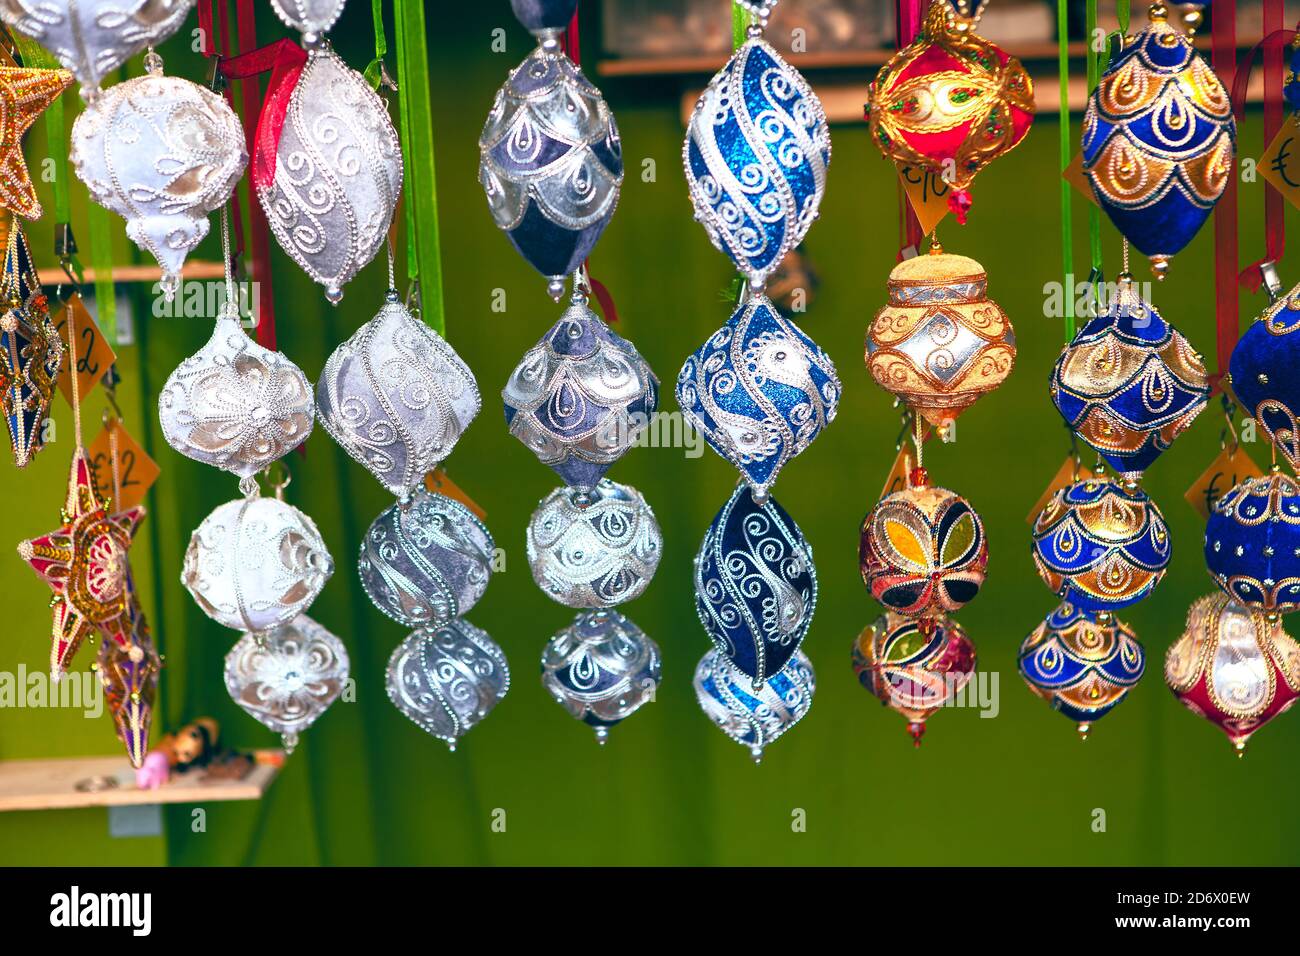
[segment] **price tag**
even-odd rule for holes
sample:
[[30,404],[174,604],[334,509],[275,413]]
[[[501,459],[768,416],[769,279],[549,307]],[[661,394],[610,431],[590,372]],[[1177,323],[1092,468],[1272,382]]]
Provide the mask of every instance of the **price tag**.
[[1246,479],[1262,476],[1262,472],[1240,445],[1228,445],[1220,451],[1210,466],[1196,480],[1185,494],[1185,500],[1207,521],[1215,503],[1235,485]]
[[899,451],[890,470],[880,496],[881,500],[889,495],[905,489],[908,485],[908,478],[913,466],[912,447],[910,443],[905,442]]
[[909,202],[916,216],[924,235],[931,235],[938,224],[951,211],[947,199],[951,187],[937,172],[919,167],[899,165],[899,175]]
[[[105,500],[111,499],[113,512],[125,511],[142,503],[147,492],[159,475],[160,468],[131,435],[119,420],[111,418],[88,448],[88,454],[97,493]],[[116,451],[118,482],[121,494],[114,494],[114,451]]]
[[457,501],[464,505],[481,520],[485,520],[486,512],[464,492],[459,486],[452,482],[445,470],[440,467],[426,475],[424,487],[431,492],[437,493]]
[[1300,208],[1300,125],[1293,114],[1282,125],[1278,133],[1257,164],[1257,171],[1284,196],[1291,205]]
[[116,355],[79,296],[74,294],[65,304],[56,321],[58,333],[65,347],[65,355],[58,382],[59,389],[70,405],[72,404],[72,391],[69,367],[71,356],[68,339],[68,322],[71,315],[77,336],[76,351],[79,396],[82,402],[114,363]]
[[1088,477],[1088,469],[1074,456],[1070,454],[1058,469],[1051,481],[1033,507],[1026,520],[1031,526],[1053,495],[1062,488]]
[[1083,169],[1083,160],[1082,151],[1075,154],[1073,158],[1062,174],[1063,178],[1078,192],[1095,205],[1097,204],[1095,193]]

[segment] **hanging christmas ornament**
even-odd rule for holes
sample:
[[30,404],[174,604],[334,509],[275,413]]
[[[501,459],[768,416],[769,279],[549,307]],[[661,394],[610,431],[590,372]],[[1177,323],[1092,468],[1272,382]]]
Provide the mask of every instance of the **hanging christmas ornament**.
[[1300,407],[1300,377],[1294,373],[1300,366],[1300,284],[1283,297],[1278,299],[1248,328],[1231,353],[1228,378],[1235,397],[1252,416],[1293,469],[1300,469],[1300,421],[1296,418]]
[[133,591],[128,598],[129,636],[125,645],[103,640],[94,667],[103,690],[106,708],[113,719],[117,736],[123,743],[132,766],[138,769],[143,765],[148,752],[148,743],[161,661],[154,647],[143,611]]
[[495,546],[489,531],[463,504],[441,495],[419,489],[410,497],[391,506],[379,515],[363,538],[358,563],[358,573],[366,593],[379,610],[397,622],[413,627],[440,627],[468,612],[484,594],[491,573]]
[[292,753],[298,743],[299,735],[313,724],[341,694],[349,677],[349,658],[345,647],[339,639],[305,614],[301,614],[290,621],[264,633],[243,635],[226,656],[224,673],[225,685],[231,697],[245,712],[282,737],[287,752]]
[[1062,352],[1051,374],[1051,398],[1071,429],[1127,479],[1135,480],[1191,423],[1206,406],[1210,389],[1202,359],[1178,330],[1163,319],[1154,307],[1139,298],[1130,282],[1123,280],[1106,313],[1089,320]]
[[176,32],[194,6],[194,0],[0,0],[0,20],[20,33],[38,42],[74,74],[82,89],[82,97],[93,101],[101,81],[146,47],[156,46]]
[[535,583],[554,600],[572,608],[608,608],[634,599],[643,593],[658,567],[664,541],[650,506],[636,489],[603,478],[590,493],[562,486],[542,500],[528,525],[526,544],[528,561]]
[[866,337],[866,366],[878,385],[907,404],[938,429],[961,414],[980,397],[996,388],[1011,372],[1016,356],[1015,335],[1008,318],[999,306],[987,297],[987,277],[983,267],[971,258],[943,253],[938,244],[931,244],[930,254],[905,260],[894,268],[889,277],[889,303],[878,311]]
[[1263,611],[1270,620],[1300,607],[1300,488],[1295,479],[1275,471],[1267,476],[1248,479],[1235,486],[1214,504],[1207,524],[1205,543],[1205,559],[1212,577],[1231,598],[1251,609]]
[[796,650],[784,666],[773,674],[765,684],[758,688],[717,649],[711,649],[704,655],[695,671],[693,683],[700,707],[728,737],[749,749],[756,764],[760,761],[766,748],[802,719],[811,706],[815,685],[815,676],[811,662],[803,650]]
[[1121,486],[1100,477],[1069,485],[1054,494],[1035,521],[1033,529],[1033,555],[1038,572],[1051,591],[1083,611],[1108,612],[1132,605],[1148,596],[1162,578],[1171,556],[1171,541],[1167,527],[1157,506],[1141,488]]
[[387,693],[396,708],[429,734],[445,741],[454,752],[459,739],[486,716],[506,694],[510,685],[510,675],[505,655],[485,632],[462,619],[455,619],[433,630],[415,630],[395,649],[388,663],[386,682]]
[[831,359],[791,321],[783,317],[765,297],[752,294],[722,327],[687,359],[678,377],[676,395],[684,417],[717,452],[738,468],[759,497],[765,496],[785,463],[806,449],[836,414],[842,389]]
[[94,202],[125,218],[128,237],[157,260],[162,270],[161,289],[169,302],[178,288],[184,259],[209,234],[208,214],[221,208],[230,197],[248,162],[244,134],[236,115],[221,96],[188,80],[163,75],[161,58],[152,53],[146,57],[147,75],[120,82],[98,95],[73,123],[70,156],[74,171],[88,189]]
[[1021,644],[1018,660],[1019,670],[1030,690],[1077,724],[1078,733],[1085,739],[1096,721],[1123,701],[1142,676],[1145,668],[1145,652],[1128,625],[1111,618],[1105,620],[1095,612],[1084,611],[1067,602],[1053,611]]
[[1244,607],[1218,592],[1195,600],[1189,610],[1186,631],[1168,650],[1165,661],[1165,679],[1172,692],[1188,709],[1224,730],[1240,757],[1251,735],[1275,717],[1289,710],[1300,695],[1300,645],[1261,612]]
[[924,469],[914,469],[909,487],[883,498],[862,521],[859,558],[861,575],[873,597],[891,611],[910,617],[934,618],[959,609],[977,595],[984,581],[988,562],[988,548],[981,517],[963,497],[945,489],[930,486]]
[[1171,257],[1189,244],[1224,191],[1234,165],[1236,129],[1228,94],[1213,71],[1197,55],[1192,40],[1169,27],[1165,5],[1156,2],[1149,9],[1150,24],[1112,60],[1090,97],[1082,132],[1083,168],[1099,203],[1119,231],[1149,259],[1157,279],[1165,276]]
[[509,430],[572,488],[589,492],[609,469],[637,440],[658,406],[658,380],[634,346],[609,328],[587,305],[585,296],[578,296],[538,344],[528,351],[513,372],[502,393]]
[[324,34],[336,23],[344,8],[345,0],[271,0],[272,8],[283,23],[303,34],[304,45],[310,47],[319,42]]
[[881,616],[856,639],[852,652],[853,669],[862,685],[885,704],[905,717],[915,746],[919,748],[926,722],[937,710],[953,702],[974,674],[976,667],[975,647],[959,624],[943,616],[922,622],[891,612]]
[[482,407],[480,394],[472,372],[444,339],[412,315],[391,290],[380,312],[331,353],[315,390],[321,425],[348,454],[368,469],[390,492],[402,498],[421,486],[425,476],[450,454],[458,439]]
[[[1020,62],[974,32],[980,14],[960,18],[948,0],[933,0],[915,40],[891,58],[879,72],[868,91],[867,116],[872,137],[885,156],[902,166],[922,167],[942,176],[952,186],[947,203],[963,224],[972,202],[968,189],[976,175],[991,162],[1015,147],[1025,137],[1034,119],[1035,106],[1032,81]],[[980,12],[984,3],[975,3]]]
[[816,604],[817,582],[811,547],[787,512],[772,497],[759,504],[742,482],[711,523],[695,559],[696,608],[703,627],[718,650],[756,687],[760,687],[789,662],[809,629]]
[[609,610],[580,612],[573,623],[556,634],[547,644],[542,655],[542,684],[546,691],[574,717],[593,727],[598,744],[605,744],[611,728],[653,699],[661,678],[661,661],[658,645],[622,614]]
[[[33,69],[18,67],[0,67],[0,208],[27,219],[38,219],[42,213],[23,153],[23,136],[36,120],[72,81],[72,74],[64,70]],[[5,4],[0,1],[0,18],[4,15]]]
[[1288,56],[1287,68],[1284,77],[1283,96],[1288,107],[1294,112],[1300,112],[1300,47],[1293,42],[1292,47]]
[[292,621],[310,605],[334,571],[334,563],[311,517],[283,501],[254,495],[218,506],[195,530],[185,554],[181,581],[202,610],[212,619],[229,628],[257,633],[267,631]]
[[17,223],[11,220],[0,282],[0,372],[0,406],[3,410],[17,467],[25,467],[43,446],[43,435],[53,393],[64,355],[64,347],[49,314],[47,302],[32,264],[27,243]]

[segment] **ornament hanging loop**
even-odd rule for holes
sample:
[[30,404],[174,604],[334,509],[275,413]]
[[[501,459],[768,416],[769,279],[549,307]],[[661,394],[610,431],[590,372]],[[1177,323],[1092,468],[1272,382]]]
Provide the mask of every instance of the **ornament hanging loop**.
[[1220,434],[1220,444],[1221,450],[1228,450],[1230,455],[1235,455],[1239,447],[1239,440],[1234,421],[1236,406],[1224,393],[1221,398],[1224,417],[1224,424]]
[[1262,280],[1262,286],[1268,297],[1271,305],[1277,301],[1282,291],[1282,284],[1274,261],[1268,260],[1260,264],[1259,269]]

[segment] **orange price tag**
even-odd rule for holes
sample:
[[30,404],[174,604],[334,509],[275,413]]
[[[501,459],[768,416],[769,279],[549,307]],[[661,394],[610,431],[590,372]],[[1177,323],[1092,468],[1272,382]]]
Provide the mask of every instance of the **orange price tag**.
[[1043,509],[1054,494],[1061,489],[1087,477],[1089,471],[1075,456],[1071,455],[1060,466],[1049,484],[1033,507],[1026,520],[1028,524],[1033,524]]
[[68,324],[70,315],[77,335],[76,348],[79,398],[83,401],[116,360],[116,355],[79,296],[74,294],[65,304],[56,321],[57,331],[65,347],[65,355],[58,381],[59,390],[71,406],[72,391],[69,367],[71,356],[68,339]]
[[1238,445],[1228,445],[1221,450],[1212,463],[1196,480],[1185,494],[1185,500],[1207,521],[1214,504],[1235,485],[1248,478],[1260,477],[1263,473],[1246,452]]
[[931,235],[940,221],[950,213],[947,196],[951,188],[941,175],[931,170],[913,166],[899,165],[899,176],[906,194],[924,235]]
[[440,467],[426,475],[424,487],[431,492],[440,494],[457,501],[464,505],[481,520],[485,520],[486,512],[464,492],[459,486],[452,482],[445,470]]
[[[119,420],[111,417],[87,450],[97,493],[104,499],[111,499],[113,512],[125,511],[142,503],[147,492],[159,476],[160,468],[131,435]],[[115,494],[114,463],[115,454],[117,465],[117,486],[120,492]]]
[[1083,159],[1082,152],[1078,152],[1073,158],[1062,174],[1063,178],[1078,192],[1096,206],[1097,202],[1094,191],[1083,169]]
[[912,445],[908,442],[904,442],[895,459],[880,495],[881,499],[906,488],[913,465]]
[[1257,171],[1286,198],[1291,205],[1300,207],[1300,125],[1293,114],[1285,121],[1257,164]]

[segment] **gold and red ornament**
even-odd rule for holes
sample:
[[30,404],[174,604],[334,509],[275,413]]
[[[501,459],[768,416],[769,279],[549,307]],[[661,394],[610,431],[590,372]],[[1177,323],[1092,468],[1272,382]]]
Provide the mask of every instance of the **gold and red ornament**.
[[42,213],[23,153],[22,144],[23,136],[38,118],[72,81],[72,74],[66,70],[35,69],[20,67],[0,67],[0,207],[26,219],[38,219]]
[[17,467],[25,467],[42,448],[45,424],[64,355],[64,347],[49,314],[47,301],[32,263],[26,240],[16,222],[11,221],[0,282],[0,391],[0,406],[5,418]]
[[1036,115],[1032,81],[1019,61],[974,32],[984,3],[978,2],[973,15],[965,1],[955,7],[946,0],[933,0],[915,40],[889,60],[876,76],[868,92],[867,117],[873,139],[885,155],[901,166],[923,167],[943,177],[952,187],[947,203],[963,224],[972,203],[969,188],[976,175],[994,160],[1014,148],[1025,137]]
[[1251,735],[1277,716],[1289,710],[1300,696],[1300,644],[1285,633],[1280,624],[1261,611],[1243,606],[1220,592],[1196,599],[1189,610],[1186,631],[1166,652],[1165,679],[1172,692],[1188,709],[1221,728],[1241,756]]
[[94,667],[103,688],[107,709],[114,722],[117,735],[124,745],[132,766],[138,769],[143,765],[148,752],[148,743],[159,674],[163,662],[154,647],[147,621],[136,595],[132,590],[128,595],[128,615],[130,623],[130,640],[125,647],[110,641],[103,641]]

